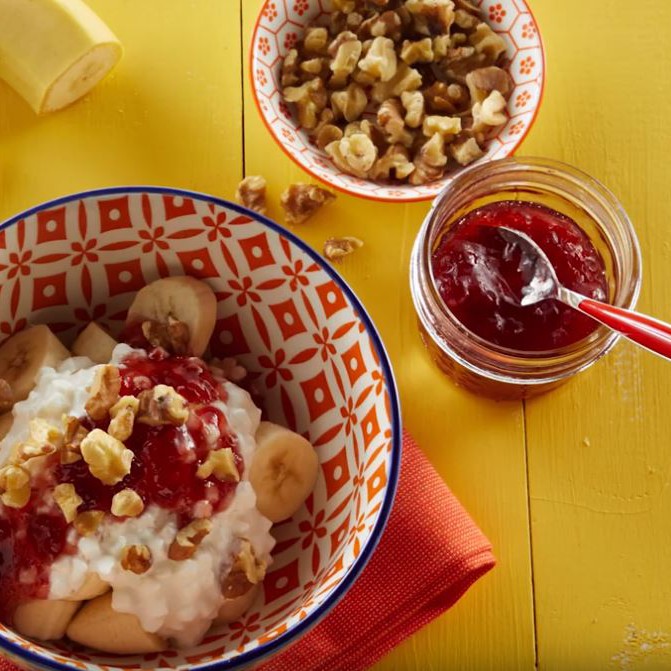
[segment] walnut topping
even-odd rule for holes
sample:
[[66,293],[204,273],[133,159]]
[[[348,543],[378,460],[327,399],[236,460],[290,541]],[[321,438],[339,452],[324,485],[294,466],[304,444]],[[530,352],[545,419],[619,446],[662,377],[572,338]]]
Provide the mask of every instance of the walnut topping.
[[346,256],[350,255],[357,249],[363,246],[363,242],[357,238],[353,237],[345,237],[341,238],[330,238],[325,241],[323,251],[324,255],[328,260],[336,262]]
[[187,354],[190,337],[190,331],[188,325],[169,316],[167,322],[161,322],[150,320],[144,321],[141,326],[143,334],[152,347],[161,347],[171,353],[178,355]]
[[123,442],[131,436],[133,429],[135,417],[139,409],[139,400],[132,396],[122,396],[110,410],[111,421],[108,428],[108,434]]
[[139,394],[139,409],[135,421],[151,426],[172,425],[182,425],[187,421],[189,414],[188,405],[186,399],[176,392],[174,388],[167,385],[156,385],[153,389],[144,391]]
[[240,476],[235,463],[235,459],[233,451],[229,448],[222,449],[210,452],[205,462],[200,465],[197,471],[197,478],[206,479],[214,474],[217,479],[223,481],[227,481],[240,482]]
[[121,558],[121,565],[124,570],[132,572],[136,574],[141,575],[149,571],[152,565],[153,560],[151,551],[147,545],[131,545],[123,548]]
[[84,500],[76,493],[74,485],[67,483],[57,485],[53,492],[54,499],[61,510],[68,524],[73,522],[77,516],[77,510]]
[[55,453],[63,444],[63,435],[57,428],[41,418],[33,418],[29,424],[29,435],[26,441],[18,446],[15,459],[19,462],[26,462],[38,458],[48,456]]
[[4,379],[0,377],[0,414],[6,412],[12,408],[14,400],[12,390],[8,382]]
[[20,465],[13,464],[0,468],[0,492],[2,492],[0,499],[5,506],[19,509],[25,507],[29,501],[31,496],[30,473],[26,468]]
[[78,534],[84,537],[92,535],[97,531],[105,516],[104,511],[91,510],[78,514],[74,521],[74,527]]
[[238,202],[244,206],[261,214],[265,214],[267,210],[266,203],[266,182],[265,178],[259,175],[251,175],[244,178],[239,184],[236,191],[235,197]]
[[285,219],[287,223],[292,225],[303,223],[308,219],[318,210],[323,206],[335,200],[335,195],[325,189],[315,185],[305,184],[292,184],[281,194],[280,198],[281,204],[285,212]]
[[123,443],[100,429],[93,429],[82,441],[80,447],[81,453],[88,466],[92,475],[108,486],[115,485],[130,473],[131,466],[134,456],[133,452],[125,448]]
[[110,409],[118,400],[121,386],[121,381],[118,368],[112,365],[103,365],[98,368],[90,391],[90,396],[85,405],[85,410],[92,419],[97,420],[101,420],[106,418]]
[[63,442],[60,451],[60,458],[61,464],[71,464],[81,460],[80,444],[88,433],[87,429],[82,426],[78,418],[64,415],[62,420],[64,429]]
[[241,541],[240,550],[229,573],[224,581],[222,585],[222,592],[225,598],[234,598],[246,593],[254,585],[259,583],[264,579],[266,572],[266,564],[257,558],[250,543],[246,538]]
[[177,533],[175,539],[171,544],[169,548],[168,555],[169,559],[177,561],[183,561],[192,557],[203,540],[212,531],[212,522],[207,519],[199,519],[192,522]]
[[136,517],[142,514],[144,510],[144,503],[142,499],[136,492],[131,489],[124,489],[114,495],[112,500],[111,511],[114,516],[119,517]]

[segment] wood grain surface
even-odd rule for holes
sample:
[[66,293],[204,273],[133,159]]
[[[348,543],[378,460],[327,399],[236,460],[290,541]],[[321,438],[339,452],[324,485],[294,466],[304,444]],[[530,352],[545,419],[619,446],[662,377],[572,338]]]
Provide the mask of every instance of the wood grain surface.
[[[420,342],[408,287],[409,251],[428,206],[374,204],[340,194],[335,204],[295,231],[318,251],[328,236],[357,235],[366,245],[339,268],[369,310],[389,350],[401,392],[405,425],[492,541],[500,564],[449,612],[380,661],[375,670],[558,670],[654,670],[671,668],[671,452],[668,439],[671,419],[665,400],[671,389],[671,365],[624,343],[590,371],[546,397],[527,403],[494,404],[459,390],[432,366]],[[90,0],[125,44],[125,58],[114,73],[81,102],[55,115],[38,119],[14,93],[0,83],[0,218],[48,199],[83,189],[122,184],[159,184],[190,188],[230,198],[243,172],[265,174],[273,203],[287,183],[308,179],[276,146],[260,122],[242,71],[260,0]],[[519,153],[552,157],[573,163],[605,182],[621,199],[639,232],[645,268],[640,308],[671,321],[671,123],[671,56],[665,36],[671,26],[671,3],[658,1],[531,0],[548,52],[548,86],[539,120]],[[274,204],[269,214],[281,221],[281,213]]]

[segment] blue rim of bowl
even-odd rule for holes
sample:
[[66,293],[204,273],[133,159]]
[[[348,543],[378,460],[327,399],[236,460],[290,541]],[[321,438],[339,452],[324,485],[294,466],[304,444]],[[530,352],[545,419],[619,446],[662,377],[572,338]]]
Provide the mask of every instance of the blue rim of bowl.
[[[1,223],[1,231],[43,210],[86,198],[133,193],[150,193],[193,198],[210,202],[248,216],[289,240],[310,257],[331,277],[345,294],[363,322],[376,350],[389,394],[392,424],[392,446],[388,482],[380,513],[366,543],[339,584],[320,606],[289,630],[276,638],[252,650],[227,660],[194,666],[178,666],[177,669],[192,669],[196,671],[226,671],[238,668],[253,662],[259,662],[297,640],[320,622],[342,599],[366,566],[379,542],[389,517],[397,489],[402,449],[402,434],[400,405],[397,388],[389,358],[380,336],[369,315],[347,282],[316,252],[294,234],[270,219],[235,203],[201,192],[169,187],[151,186],[121,186],[84,191],[48,201],[24,211]],[[0,635],[0,649],[9,652],[13,658],[47,669],[80,669],[74,665],[55,663],[7,641]]]

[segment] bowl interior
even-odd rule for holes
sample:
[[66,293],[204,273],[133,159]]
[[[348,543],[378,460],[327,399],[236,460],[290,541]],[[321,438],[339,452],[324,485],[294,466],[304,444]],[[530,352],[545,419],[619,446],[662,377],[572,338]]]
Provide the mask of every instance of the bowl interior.
[[[431,199],[452,179],[448,173],[443,179],[422,186],[400,185],[383,185],[357,178],[339,171],[325,154],[311,144],[307,133],[299,127],[288,105],[282,100],[280,78],[282,61],[290,49],[295,46],[305,28],[319,16],[331,9],[330,0],[265,0],[258,18],[251,44],[250,67],[253,94],[263,120],[273,136],[286,153],[310,174],[336,188],[357,195],[383,201],[414,201]],[[515,85],[508,107],[510,118],[508,122],[490,142],[487,153],[478,163],[511,155],[530,129],[540,105],[544,82],[544,53],[536,22],[524,0],[476,0],[483,17],[506,41],[511,75]]]
[[96,655],[58,644],[41,648],[0,625],[0,649],[22,663],[38,668],[206,668],[216,662],[219,669],[244,663],[280,647],[315,621],[341,596],[367,559],[388,515],[397,474],[399,442],[398,406],[390,368],[375,330],[350,290],[319,257],[278,226],[239,207],[204,195],[156,188],[120,188],[85,194],[55,201],[14,219],[0,230],[0,340],[31,323],[48,323],[67,344],[90,319],[118,332],[135,291],[156,278],[172,274],[187,274],[205,279],[217,291],[218,319],[211,346],[213,356],[235,356],[246,366],[263,395],[269,417],[307,436],[318,450],[321,467],[316,489],[294,519],[273,528],[278,541],[262,597],[240,622],[214,632],[197,648],[138,657]]

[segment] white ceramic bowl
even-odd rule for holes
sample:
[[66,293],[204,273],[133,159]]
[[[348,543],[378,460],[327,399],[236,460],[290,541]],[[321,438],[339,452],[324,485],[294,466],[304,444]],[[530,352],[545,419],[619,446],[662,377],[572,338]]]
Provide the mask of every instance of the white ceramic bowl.
[[321,465],[317,488],[293,519],[274,528],[278,543],[260,600],[239,622],[219,629],[196,648],[136,657],[119,657],[94,653],[62,644],[38,645],[0,625],[0,651],[21,665],[33,669],[79,669],[85,671],[169,668],[206,670],[238,668],[272,654],[313,626],[345,594],[366,563],[378,541],[392,505],[400,461],[400,420],[397,394],[389,362],[377,332],[357,298],[335,271],[295,236],[274,223],[239,206],[202,194],[156,187],[122,187],[73,195],[46,203],[0,225],[0,340],[31,323],[48,323],[66,343],[92,318],[118,332],[134,293],[151,280],[170,274],[188,274],[205,279],[218,293],[218,319],[211,345],[213,355],[235,355],[254,375],[264,393],[270,418],[305,434],[316,447]]
[[[460,170],[453,171],[440,180],[422,186],[402,185],[383,185],[346,174],[336,168],[327,155],[311,144],[307,133],[301,129],[281,95],[280,78],[281,64],[288,51],[295,45],[305,28],[320,15],[330,10],[330,0],[265,0],[258,17],[251,42],[250,59],[251,90],[262,119],[273,137],[288,156],[314,177],[341,191],[379,201],[411,202],[433,199]],[[515,85],[508,106],[510,120],[489,143],[487,153],[479,162],[502,158],[512,154],[531,128],[541,103],[545,77],[545,55],[537,24],[525,0],[475,0],[489,24],[506,40],[511,75]]]

